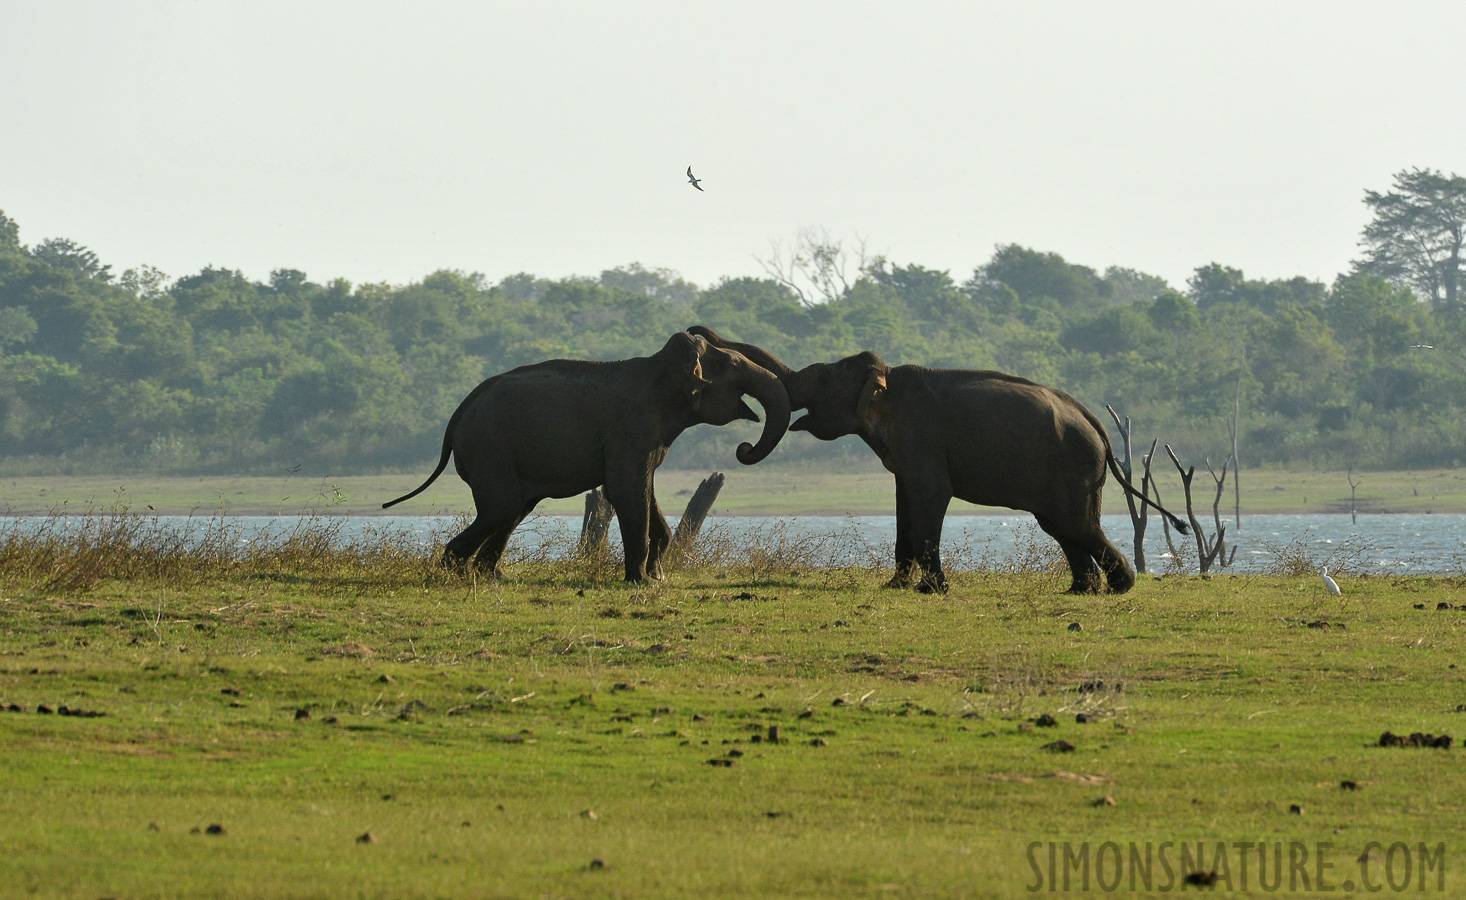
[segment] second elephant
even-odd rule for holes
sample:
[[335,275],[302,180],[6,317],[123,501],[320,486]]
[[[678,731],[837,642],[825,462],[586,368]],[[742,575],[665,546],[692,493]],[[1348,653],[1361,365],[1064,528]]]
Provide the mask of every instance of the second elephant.
[[[736,351],[781,377],[793,408],[809,410],[789,427],[825,441],[856,434],[875,452],[895,478],[897,527],[895,555],[896,571],[888,586],[915,586],[926,593],[946,590],[939,548],[944,516],[953,497],[977,504],[1031,511],[1041,528],[1059,543],[1072,573],[1071,592],[1096,592],[1103,576],[1110,592],[1123,593],[1135,584],[1134,568],[1103,532],[1100,521],[1102,491],[1108,467],[1128,492],[1141,497],[1120,471],[1103,424],[1082,404],[1062,391],[999,372],[887,365],[876,353],[863,352],[832,363],[816,363],[796,372],[758,346],[728,341],[702,325],[688,329],[718,347]],[[1180,532],[1189,531],[1179,519],[1142,496],[1143,501],[1161,511]]]

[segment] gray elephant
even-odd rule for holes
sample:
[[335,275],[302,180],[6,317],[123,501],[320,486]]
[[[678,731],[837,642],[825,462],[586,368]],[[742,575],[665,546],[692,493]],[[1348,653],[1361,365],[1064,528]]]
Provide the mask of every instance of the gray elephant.
[[684,332],[673,335],[659,352],[649,357],[612,361],[551,360],[514,369],[483,381],[462,401],[448,422],[437,467],[418,489],[382,505],[385,509],[421,493],[443,472],[452,454],[458,474],[471,488],[476,509],[475,521],[445,545],[444,565],[463,566],[477,551],[476,567],[498,576],[498,564],[513,530],[542,499],[572,497],[601,485],[619,520],[625,553],[625,579],[634,583],[661,576],[661,560],[672,536],[653,493],[653,476],[674,440],[687,428],[701,423],[723,425],[736,419],[759,420],[742,398],[749,394],[763,406],[767,419],[757,446],[744,442],[735,451],[740,462],[751,465],[765,458],[781,440],[790,419],[789,399],[777,376],[734,351],[709,345],[703,338]]
[[[1071,593],[1098,592],[1102,571],[1110,592],[1122,593],[1134,586],[1135,574],[1131,564],[1105,535],[1100,524],[1101,498],[1107,466],[1129,493],[1142,497],[1120,471],[1103,423],[1079,402],[1062,391],[999,372],[886,365],[878,355],[868,352],[794,371],[760,347],[725,340],[710,329],[698,325],[688,330],[716,346],[736,351],[782,378],[793,409],[809,410],[790,427],[825,441],[857,434],[895,475],[897,528],[895,554],[896,574],[887,585],[936,592],[947,590],[938,547],[946,510],[953,497],[979,504],[1031,511],[1041,528],[1058,542],[1072,571]],[[1189,530],[1183,522],[1145,497],[1141,499],[1162,512],[1182,534]]]

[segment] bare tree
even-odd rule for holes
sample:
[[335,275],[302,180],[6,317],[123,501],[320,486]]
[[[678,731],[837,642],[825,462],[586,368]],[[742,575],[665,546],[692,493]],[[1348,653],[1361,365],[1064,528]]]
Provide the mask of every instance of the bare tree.
[[1347,476],[1351,489],[1351,498],[1350,502],[1351,522],[1357,525],[1357,517],[1356,494],[1357,488],[1362,482],[1362,478],[1356,481],[1351,467],[1348,471]]
[[[1213,537],[1208,537],[1194,514],[1191,490],[1191,483],[1196,467],[1183,468],[1171,446],[1167,444],[1165,449],[1175,465],[1182,480],[1187,516],[1197,543],[1199,570],[1205,575],[1223,552],[1225,529],[1219,518],[1219,503],[1223,488],[1227,466],[1224,464],[1222,477],[1218,477],[1213,470],[1212,474],[1217,486],[1217,492],[1213,507],[1217,531]],[[1231,561],[1223,557],[1223,566]],[[1207,468],[1211,471],[1209,460]]]
[[757,260],[767,275],[794,291],[801,304],[807,308],[822,302],[830,302],[842,296],[867,268],[870,262],[865,239],[857,235],[854,247],[847,249],[842,240],[835,239],[823,228],[801,227],[787,248],[783,240],[770,240],[770,255]]
[[[1134,547],[1133,560],[1135,569],[1139,572],[1146,572],[1146,563],[1144,539],[1148,523],[1148,506],[1143,503],[1138,504],[1132,494],[1126,490],[1124,494],[1127,503],[1134,531]],[[1130,417],[1126,416],[1122,425],[1118,415],[1111,405],[1107,404],[1106,408],[1120,429],[1123,447],[1123,458],[1118,461],[1127,481],[1134,483],[1132,472],[1132,455],[1131,422]],[[1144,474],[1141,490],[1144,495],[1151,477],[1150,470],[1150,462],[1159,439],[1155,439],[1149,453],[1143,458]]]
[[1240,458],[1238,450],[1238,444],[1240,425],[1240,396],[1243,376],[1246,366],[1244,344],[1243,349],[1243,362],[1238,374],[1234,399],[1234,407],[1232,420],[1229,424],[1229,431],[1231,443],[1231,460],[1233,464],[1234,503],[1234,521],[1240,531]]
[[1229,464],[1233,465],[1234,485],[1236,476],[1235,457],[1230,457],[1224,464],[1221,474],[1217,474],[1210,464],[1209,457],[1205,461],[1209,472],[1212,476],[1216,485],[1216,491],[1213,504],[1213,517],[1216,528],[1216,546],[1220,566],[1226,568],[1232,566],[1237,550],[1235,544],[1228,553],[1225,544],[1225,531],[1220,517],[1219,506],[1223,493]]

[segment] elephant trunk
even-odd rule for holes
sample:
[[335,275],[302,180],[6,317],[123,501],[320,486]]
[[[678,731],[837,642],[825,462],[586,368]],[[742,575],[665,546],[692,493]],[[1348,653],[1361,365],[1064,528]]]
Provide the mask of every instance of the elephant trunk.
[[735,451],[739,462],[746,465],[753,465],[765,459],[777,445],[787,431],[791,416],[791,408],[788,394],[781,380],[772,372],[749,361],[737,383],[740,390],[755,399],[763,407],[765,415],[764,429],[756,446],[742,442]]
[[776,375],[783,384],[794,409],[802,408],[806,405],[797,398],[794,377],[797,373],[766,350],[756,345],[732,341],[723,337],[706,326],[696,325],[688,328],[688,332],[703,338],[714,346],[740,353],[757,365]]

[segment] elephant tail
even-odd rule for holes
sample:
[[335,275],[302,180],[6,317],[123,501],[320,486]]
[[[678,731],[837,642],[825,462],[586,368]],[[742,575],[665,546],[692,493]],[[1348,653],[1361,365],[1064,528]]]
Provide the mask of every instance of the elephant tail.
[[1181,535],[1187,535],[1191,532],[1189,526],[1172,513],[1164,508],[1137,489],[1125,478],[1111,449],[1106,440],[1106,459],[1108,466],[1124,489],[1132,495],[1138,498],[1144,503],[1157,510],[1168,519],[1171,524]]
[[447,466],[450,457],[453,451],[452,438],[459,420],[470,403],[476,397],[499,377],[495,376],[482,382],[471,391],[454,411],[445,429],[440,457],[436,468],[420,486],[407,494],[382,504],[382,508],[388,508],[411,498],[423,492],[440,476]]
[[1086,407],[1076,402],[1086,418],[1099,434],[1104,444],[1106,463],[1120,485],[1130,494],[1140,499],[1142,503],[1150,506],[1160,512],[1181,535],[1190,535],[1189,525],[1141,492],[1126,478],[1119,466],[1106,430],[1102,422]]
[[404,495],[382,504],[382,508],[388,508],[407,500],[425,491],[441,474],[445,470],[452,452],[452,448],[450,436],[453,432],[452,422],[445,431],[442,450],[439,461],[435,469],[419,487]]

